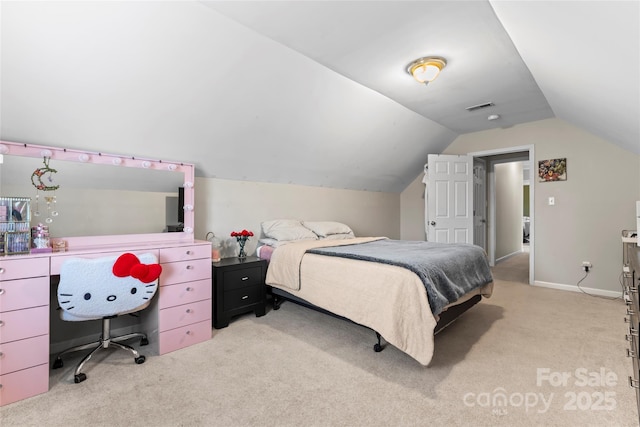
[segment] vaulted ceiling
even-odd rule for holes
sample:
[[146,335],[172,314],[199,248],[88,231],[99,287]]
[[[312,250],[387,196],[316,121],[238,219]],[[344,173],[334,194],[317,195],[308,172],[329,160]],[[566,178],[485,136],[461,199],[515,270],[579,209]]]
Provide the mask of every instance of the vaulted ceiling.
[[[439,153],[460,134],[554,117],[562,119],[640,155],[640,6],[636,1],[508,1],[364,1],[230,2],[208,1],[164,2],[5,2],[0,3],[2,107],[0,137],[4,139],[195,162],[199,176],[394,192],[403,190],[419,173],[428,153]],[[409,61],[428,55],[444,56],[448,63],[437,80],[427,86],[417,84],[405,71]],[[494,106],[469,113],[465,107],[491,102]],[[501,116],[496,120],[486,120],[491,113]]]

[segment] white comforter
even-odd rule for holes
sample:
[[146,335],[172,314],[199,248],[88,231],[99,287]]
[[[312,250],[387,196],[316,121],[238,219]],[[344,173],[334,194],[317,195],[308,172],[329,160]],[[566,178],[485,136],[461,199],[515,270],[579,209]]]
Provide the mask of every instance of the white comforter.
[[[438,320],[432,315],[424,285],[416,274],[404,268],[385,264],[305,253],[309,249],[321,247],[360,243],[381,239],[368,237],[337,241],[302,241],[281,246],[272,253],[265,283],[271,286],[280,288],[315,305],[379,332],[387,342],[402,350],[423,365],[428,365],[432,359],[434,348],[434,329]],[[465,296],[456,302],[460,303],[477,294],[490,297],[493,287],[491,283]]]

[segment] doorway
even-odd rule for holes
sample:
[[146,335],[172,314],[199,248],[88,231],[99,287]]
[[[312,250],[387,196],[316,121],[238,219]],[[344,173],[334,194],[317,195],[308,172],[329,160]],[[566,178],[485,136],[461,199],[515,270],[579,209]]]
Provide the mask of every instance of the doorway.
[[[486,202],[486,210],[478,215],[486,217],[486,224],[484,236],[485,244],[481,245],[487,252],[492,268],[499,264],[503,269],[516,266],[520,271],[518,277],[522,277],[522,268],[528,268],[528,280],[523,280],[530,284],[534,283],[535,250],[534,231],[534,180],[527,177],[534,172],[534,148],[532,145],[470,153],[474,158],[474,165],[480,164],[475,160],[482,160],[485,165],[486,171],[485,188],[484,192],[474,189],[474,208],[485,209],[482,205]],[[521,170],[518,182],[520,197],[515,200],[505,200],[502,187],[506,186],[516,187],[515,183],[511,182],[513,175],[503,173],[508,170],[513,174],[513,170]],[[505,211],[505,205],[507,212],[511,212],[509,231],[505,233],[500,229],[501,225],[506,225],[506,221],[502,220],[501,216]],[[511,249],[499,247],[505,235],[510,235]],[[520,250],[514,251],[514,233],[519,233]],[[528,216],[524,215],[526,203],[524,198],[525,186],[528,192]],[[521,212],[518,217],[514,215],[512,211]],[[510,167],[516,164],[520,167]]]

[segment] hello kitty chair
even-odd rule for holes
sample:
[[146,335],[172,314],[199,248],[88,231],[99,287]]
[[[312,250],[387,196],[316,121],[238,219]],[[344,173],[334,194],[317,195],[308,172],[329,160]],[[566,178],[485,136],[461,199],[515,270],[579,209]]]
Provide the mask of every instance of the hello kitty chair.
[[98,341],[70,348],[58,354],[53,365],[53,369],[63,367],[62,356],[69,353],[94,348],[91,352],[83,358],[76,368],[74,374],[74,383],[80,383],[88,377],[81,371],[85,363],[100,350],[112,347],[131,352],[137,364],[143,364],[146,358],[131,347],[119,342],[135,338],[141,338],[141,345],[149,344],[145,333],[134,333],[116,337],[110,336],[110,320],[121,315],[137,312],[147,307],[156,293],[161,269],[154,254],[148,253],[138,256],[127,252],[118,257],[86,258],[72,258],[61,264],[60,281],[57,292],[58,303],[61,309],[60,315],[62,320],[75,322],[102,319],[102,335]]

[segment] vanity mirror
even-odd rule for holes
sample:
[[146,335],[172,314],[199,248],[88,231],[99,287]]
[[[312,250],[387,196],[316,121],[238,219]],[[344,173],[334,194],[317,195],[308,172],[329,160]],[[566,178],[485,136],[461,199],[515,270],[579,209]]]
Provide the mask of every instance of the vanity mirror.
[[[107,236],[121,235],[139,236],[138,240],[193,240],[193,190],[194,174],[193,165],[182,163],[83,151],[4,141],[0,141],[0,152],[2,159],[0,166],[0,197],[31,197],[31,226],[46,222],[53,238],[93,237],[93,241],[105,240]],[[179,214],[179,195],[183,205],[183,227],[177,227]],[[180,232],[166,234],[168,230],[184,229]],[[48,171],[41,175],[38,169]]]

